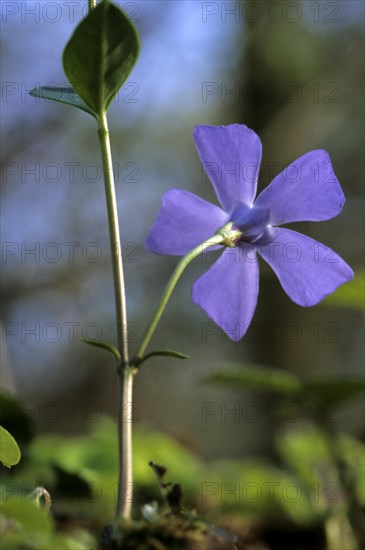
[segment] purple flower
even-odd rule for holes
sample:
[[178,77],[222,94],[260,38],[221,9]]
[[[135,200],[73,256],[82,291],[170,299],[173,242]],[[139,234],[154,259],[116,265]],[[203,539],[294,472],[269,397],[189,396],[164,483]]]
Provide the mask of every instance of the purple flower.
[[353,278],[353,271],[337,254],[324,245],[298,232],[277,226],[290,222],[303,221],[321,221],[335,217],[341,212],[345,199],[338,181],[333,172],[328,154],[323,150],[316,150],[303,155],[277,176],[261,193],[254,202],[261,159],[262,146],[259,137],[244,125],[235,124],[227,126],[197,126],[194,131],[194,139],[202,164],[213,185],[222,208],[214,205],[185,190],[173,189],[166,193],[155,223],[146,241],[146,246],[150,251],[161,254],[183,255],[211,237],[220,228],[230,222],[243,233],[235,248],[224,248],[223,253],[213,265],[193,286],[192,298],[234,341],[241,339],[249,327],[257,304],[259,271],[257,253],[273,268],[284,290],[293,301],[302,306],[314,306],[340,285]]

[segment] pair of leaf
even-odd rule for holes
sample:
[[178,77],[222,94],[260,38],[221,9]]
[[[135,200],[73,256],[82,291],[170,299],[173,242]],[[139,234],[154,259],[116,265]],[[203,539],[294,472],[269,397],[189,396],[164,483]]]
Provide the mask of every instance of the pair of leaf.
[[[138,361],[134,366],[139,367],[144,362],[148,359],[154,356],[165,356],[177,358],[182,359],[186,359],[189,357],[187,355],[177,351],[168,349],[166,350],[158,350],[151,352],[147,354]],[[118,363],[121,361],[121,355],[118,349],[114,346],[106,342],[88,339],[84,339],[81,341],[89,345],[103,349],[111,353],[116,359]]]
[[137,32],[134,26],[119,8],[107,0],[103,0],[79,25],[65,48],[63,55],[63,67],[72,87],[39,87],[29,92],[32,96],[56,101],[74,106],[98,118],[107,111],[114,97],[130,73],[137,59],[139,52],[139,41]]

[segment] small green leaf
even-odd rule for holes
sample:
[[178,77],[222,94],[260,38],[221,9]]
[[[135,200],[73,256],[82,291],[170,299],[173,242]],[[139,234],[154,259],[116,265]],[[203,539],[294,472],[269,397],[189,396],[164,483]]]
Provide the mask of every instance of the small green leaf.
[[111,353],[117,360],[119,362],[121,361],[121,357],[120,353],[116,347],[111,344],[101,341],[92,340],[88,339],[81,339],[82,342],[95,347],[101,348]]
[[180,352],[173,350],[167,349],[165,350],[158,350],[151,352],[147,354],[138,362],[138,366],[140,365],[148,359],[154,356],[164,356],[177,358],[181,359],[185,359],[189,358],[189,356]]
[[29,94],[33,97],[45,99],[54,101],[66,104],[71,105],[84,111],[88,113],[97,118],[97,114],[91,109],[77,93],[72,87],[56,87],[40,86],[30,91]]
[[233,364],[227,365],[227,370],[219,371],[204,379],[204,381],[222,384],[229,384],[237,387],[258,390],[272,391],[280,393],[289,394],[297,393],[302,391],[302,385],[299,379],[295,376],[285,371],[268,367],[250,365],[246,365],[238,370],[237,365],[232,371]]
[[17,464],[20,460],[21,454],[20,450],[15,440],[11,434],[4,428],[0,425],[0,460],[6,467],[10,467]]
[[324,405],[340,404],[364,393],[365,387],[364,379],[354,379],[338,378],[336,379],[331,379],[313,380],[304,384],[304,390],[320,401]]
[[73,87],[90,108],[99,115],[108,108],[112,100],[130,73],[137,59],[139,51],[139,41],[137,32],[134,26],[119,8],[107,0],[102,0],[79,25],[65,48],[63,55],[63,64],[65,72]]

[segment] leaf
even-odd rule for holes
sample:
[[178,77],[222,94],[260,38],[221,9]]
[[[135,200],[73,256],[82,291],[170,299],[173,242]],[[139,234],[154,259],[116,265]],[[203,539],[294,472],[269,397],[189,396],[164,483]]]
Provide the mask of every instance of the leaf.
[[103,0],[79,25],[65,48],[63,55],[63,64],[65,72],[73,87],[90,108],[99,115],[107,110],[112,100],[130,73],[137,59],[139,52],[139,40],[137,32],[134,26],[119,8],[107,0]]
[[137,364],[139,366],[148,359],[155,356],[164,356],[177,358],[182,359],[187,359],[190,357],[189,356],[183,353],[173,350],[168,349],[164,350],[157,350],[149,353],[139,360]]
[[21,454],[19,447],[12,435],[4,428],[0,425],[0,460],[6,467],[10,467],[17,464],[20,460]]
[[342,455],[346,465],[348,473],[352,478],[352,486],[361,507],[365,508],[365,447],[364,442],[346,434],[341,434],[338,439],[339,449]]
[[44,535],[51,533],[52,527],[52,522],[50,517],[43,509],[39,507],[32,501],[25,500],[23,495],[20,497],[11,498],[4,503],[1,508],[6,518],[20,523],[22,527],[28,535],[34,535],[40,533]]
[[364,379],[354,379],[338,378],[330,380],[326,379],[309,381],[304,384],[304,390],[320,401],[323,405],[340,404],[359,395],[364,393],[365,387]]
[[323,431],[313,423],[309,423],[300,423],[297,427],[293,424],[288,428],[280,432],[276,437],[276,446],[279,454],[284,463],[300,478],[300,481],[308,487],[312,487],[317,482],[323,490],[325,480],[337,481],[337,474],[331,457],[331,453],[328,444],[328,439]]
[[111,344],[101,341],[92,340],[88,339],[81,339],[81,342],[88,344],[95,347],[101,348],[111,353],[117,360],[119,363],[121,360],[121,356],[119,351],[116,347]]
[[259,390],[259,391],[268,390],[280,393],[289,394],[298,393],[302,391],[302,385],[299,379],[295,376],[285,371],[268,367],[250,365],[246,365],[238,370],[238,368],[232,369],[233,364],[229,364],[227,370],[219,371],[204,379],[205,382],[234,385],[235,387]]
[[54,101],[66,104],[71,105],[84,111],[90,114],[95,117],[97,117],[97,115],[84,101],[77,93],[72,87],[62,87],[44,86],[40,86],[35,88],[28,93],[33,97]]
[[282,394],[291,394],[293,398],[299,403],[304,401],[308,401],[308,398],[315,398],[324,406],[342,403],[363,393],[365,389],[365,384],[363,379],[348,378],[316,379],[303,382],[293,374],[275,368],[251,365],[240,369],[232,369],[232,365],[229,365],[227,370],[219,371],[204,379],[205,382],[211,382],[221,384],[228,384],[238,387],[256,390],[267,390]]
[[[209,478],[205,472],[201,493],[207,506],[211,509],[217,509],[222,512],[229,511],[239,513],[241,517],[249,517],[260,519],[264,518],[275,521],[279,517],[292,519],[297,524],[303,524],[317,518],[310,497],[302,483],[299,485],[298,477],[287,469],[277,467],[265,460],[257,458],[243,460],[221,459],[210,464]],[[292,498],[291,490],[300,490],[300,498]],[[235,499],[234,491],[237,491]]]

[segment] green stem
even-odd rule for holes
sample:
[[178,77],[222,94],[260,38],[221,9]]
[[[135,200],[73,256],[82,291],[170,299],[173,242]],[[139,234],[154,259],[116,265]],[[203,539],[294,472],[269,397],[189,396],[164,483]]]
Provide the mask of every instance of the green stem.
[[99,125],[98,132],[102,161],[105,188],[108,218],[110,240],[112,260],[116,310],[118,345],[122,360],[122,368],[128,367],[128,345],[127,322],[126,304],[124,278],[122,255],[116,197],[115,188],[108,124],[106,114],[102,113],[99,119]]
[[213,245],[222,244],[226,237],[221,234],[216,234],[206,241],[196,247],[180,260],[164,291],[161,301],[143,337],[142,341],[131,362],[131,365],[139,366],[138,365],[143,357],[146,349],[160,320],[162,315],[174,289],[177,283],[187,266],[200,254]]
[[120,367],[118,371],[118,421],[119,473],[117,507],[117,517],[130,518],[131,502],[129,496],[132,484],[132,453],[131,422],[124,422],[123,413],[132,403],[132,386],[134,370],[129,367],[126,302],[122,255],[116,197],[109,133],[106,113],[102,112],[98,120],[98,132],[103,169],[111,250],[116,312],[118,347],[121,357]]
[[88,0],[88,5],[89,13],[92,9],[96,8],[96,0]]
[[119,385],[117,409],[118,423],[118,455],[120,461],[116,513],[116,518],[129,519],[131,515],[133,488],[132,440],[133,404],[132,400],[133,392],[133,381],[135,369],[129,368],[119,370]]

